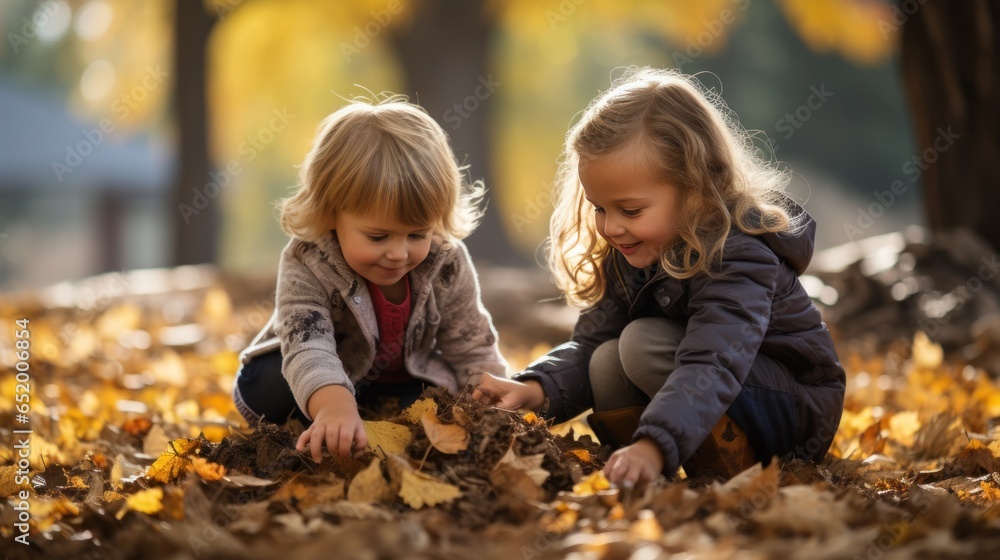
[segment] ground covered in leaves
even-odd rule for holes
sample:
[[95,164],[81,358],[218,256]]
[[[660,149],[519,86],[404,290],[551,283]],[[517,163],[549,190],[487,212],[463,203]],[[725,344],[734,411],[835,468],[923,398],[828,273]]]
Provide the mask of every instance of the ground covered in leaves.
[[[0,383],[0,435],[7,444],[0,450],[0,525],[6,557],[142,558],[537,558],[652,559],[668,553],[701,558],[938,558],[1000,553],[1000,384],[972,365],[944,362],[940,348],[921,335],[889,354],[855,349],[846,343],[842,355],[850,376],[846,409],[829,457],[823,464],[789,463],[754,468],[725,482],[664,481],[639,492],[610,488],[599,472],[604,456],[581,423],[552,427],[532,415],[482,407],[464,394],[429,389],[415,405],[403,411],[388,408],[366,424],[370,446],[354,458],[325,457],[319,465],[293,448],[299,426],[245,425],[228,397],[238,365],[236,353],[266,318],[258,303],[234,305],[227,290],[214,286],[165,299],[116,297],[89,305],[1,300],[0,361],[8,372]],[[21,361],[29,364],[27,388],[14,376]],[[506,348],[516,366],[532,357]]]

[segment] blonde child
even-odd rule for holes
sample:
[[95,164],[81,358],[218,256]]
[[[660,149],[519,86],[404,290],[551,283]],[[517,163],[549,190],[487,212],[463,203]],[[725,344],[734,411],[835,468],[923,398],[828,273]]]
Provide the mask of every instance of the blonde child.
[[308,427],[297,440],[297,450],[309,448],[313,459],[320,462],[323,445],[333,454],[348,455],[368,443],[358,408],[388,396],[399,397],[402,407],[414,401],[426,384],[457,390],[485,372],[505,376],[507,365],[499,353],[496,332],[481,301],[476,273],[461,239],[473,230],[481,215],[476,206],[483,187],[467,188],[443,130],[424,110],[396,96],[374,102],[357,100],[326,117],[300,172],[300,190],[280,204],[280,226],[291,238],[280,256],[274,316],[241,357],[243,362],[232,395],[246,421],[284,422],[294,415]]
[[825,457],[842,413],[845,379],[827,328],[796,276],[807,267],[813,251],[815,224],[805,211],[781,194],[787,177],[759,159],[748,137],[718,98],[702,90],[693,79],[671,71],[634,67],[593,102],[567,136],[551,230],[550,268],[570,302],[585,306],[569,342],[554,349],[512,380],[484,375],[473,397],[505,407],[538,409],[560,422],[593,407],[590,423],[601,440],[624,446],[611,456],[604,470],[612,482],[627,486],[674,474],[682,464],[689,475],[731,476],[756,462],[789,455],[817,461]]

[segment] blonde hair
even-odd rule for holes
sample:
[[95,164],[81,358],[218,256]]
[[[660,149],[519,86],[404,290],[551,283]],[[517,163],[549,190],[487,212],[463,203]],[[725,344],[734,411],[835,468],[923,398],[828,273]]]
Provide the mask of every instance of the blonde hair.
[[343,212],[365,216],[376,213],[413,227],[430,227],[440,234],[458,239],[466,237],[474,230],[483,214],[478,205],[485,191],[480,181],[466,186],[463,175],[464,167],[458,166],[445,132],[421,107],[409,103],[402,95],[382,95],[373,100],[357,98],[324,119],[310,151],[300,168],[298,190],[294,195],[279,202],[281,228],[287,235],[314,242],[335,227],[336,216]]
[[568,132],[557,178],[557,202],[551,219],[549,264],[556,281],[571,303],[582,306],[591,305],[603,296],[607,284],[601,268],[613,250],[597,231],[594,214],[578,177],[580,159],[627,154],[656,180],[678,187],[681,220],[675,245],[665,248],[659,264],[670,275],[681,280],[699,274],[712,274],[722,259],[724,244],[733,224],[748,234],[787,231],[796,227],[801,216],[792,216],[784,207],[788,175],[763,158],[749,136],[719,97],[703,88],[697,81],[676,71],[631,67],[585,110],[580,120]]

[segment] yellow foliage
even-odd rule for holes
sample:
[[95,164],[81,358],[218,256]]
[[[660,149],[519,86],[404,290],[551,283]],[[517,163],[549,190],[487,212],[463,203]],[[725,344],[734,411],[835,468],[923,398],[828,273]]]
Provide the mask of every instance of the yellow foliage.
[[147,469],[146,476],[152,480],[164,483],[168,483],[178,478],[187,468],[191,462],[187,455],[194,452],[199,447],[200,443],[198,439],[179,438],[170,442],[166,451]]
[[438,410],[437,404],[433,399],[425,398],[416,401],[404,411],[404,414],[411,423],[415,424],[419,423],[421,418],[426,411],[430,411],[436,414]]
[[120,510],[116,516],[120,520],[128,510],[132,510],[149,515],[157,515],[163,508],[163,490],[160,486],[140,491],[126,498],[126,502],[125,507]]
[[412,434],[409,428],[395,423],[382,421],[364,421],[364,427],[367,439],[367,445],[366,450],[374,452],[379,450],[388,455],[402,454],[412,439]]
[[894,38],[890,37],[892,13],[886,3],[857,0],[778,0],[792,26],[811,49],[821,53],[836,51],[854,61],[869,64],[875,64],[885,59],[893,50],[898,40],[900,30],[896,29]]
[[402,472],[402,485],[398,495],[405,503],[415,509],[419,509],[425,506],[433,506],[443,503],[448,503],[462,495],[458,487],[438,481],[428,475],[414,471]]
[[603,490],[610,489],[610,483],[602,471],[598,470],[585,478],[573,486],[573,493],[580,496],[586,496],[595,494]]

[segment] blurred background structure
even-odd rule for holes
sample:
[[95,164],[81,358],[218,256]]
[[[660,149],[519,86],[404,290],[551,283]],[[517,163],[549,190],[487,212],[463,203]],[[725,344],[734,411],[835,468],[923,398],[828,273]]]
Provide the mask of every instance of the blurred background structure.
[[295,188],[297,163],[304,157],[320,120],[353,96],[385,91],[408,94],[442,124],[472,179],[483,179],[490,190],[487,219],[468,242],[477,262],[537,267],[551,205],[549,193],[564,135],[576,115],[626,65],[678,67],[719,91],[764,150],[796,173],[790,190],[820,222],[819,247],[828,247],[925,222],[937,228],[964,222],[996,245],[1000,223],[988,213],[996,207],[997,95],[996,3],[985,0],[956,4],[935,0],[633,0],[367,0],[348,2],[309,0],[4,0],[0,10],[0,246],[0,290],[36,287],[102,272],[209,262],[236,273],[274,274],[286,238],[278,226],[274,203]]

